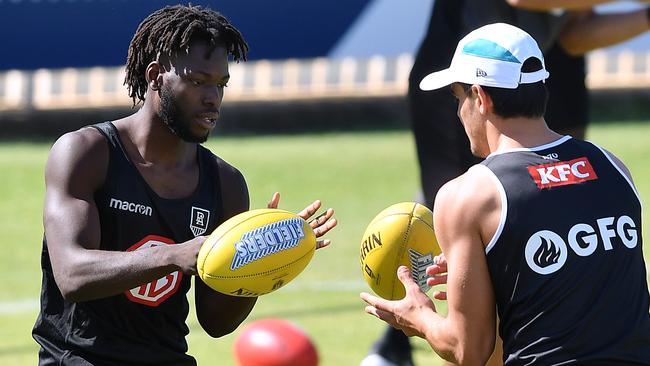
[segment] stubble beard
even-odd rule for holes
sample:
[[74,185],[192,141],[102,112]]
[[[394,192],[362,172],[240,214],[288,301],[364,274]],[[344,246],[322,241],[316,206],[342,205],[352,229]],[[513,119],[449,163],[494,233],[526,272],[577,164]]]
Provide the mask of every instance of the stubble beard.
[[170,89],[163,86],[160,95],[160,107],[159,116],[163,122],[173,134],[185,142],[194,143],[202,143],[206,141],[209,136],[209,132],[202,136],[200,136],[193,134],[189,127],[191,122],[186,120],[182,116],[181,109],[178,103]]

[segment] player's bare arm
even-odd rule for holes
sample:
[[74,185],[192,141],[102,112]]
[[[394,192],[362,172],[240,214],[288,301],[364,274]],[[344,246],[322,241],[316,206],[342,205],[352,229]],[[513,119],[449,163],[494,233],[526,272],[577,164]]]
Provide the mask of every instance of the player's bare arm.
[[650,29],[650,21],[648,20],[647,9],[640,9],[635,11],[617,13],[601,14],[591,11],[585,11],[574,14],[563,28],[559,36],[559,41],[563,48],[568,53],[572,55],[581,55],[595,49],[610,46],[632,38],[645,32]]
[[[195,277],[195,294],[197,318],[203,329],[212,337],[220,337],[228,334],[235,330],[245,319],[252,310],[256,302],[257,297],[236,297],[223,294],[213,290],[197,277]],[[249,195],[247,185],[243,176],[237,169],[220,160],[220,173],[224,220],[236,215],[249,209]]]
[[156,279],[165,274],[181,269],[188,271],[195,267],[196,255],[192,258],[191,252],[198,251],[204,238],[197,238],[177,247],[165,246],[130,252],[104,251],[99,249],[100,239],[100,226],[98,213],[93,195],[102,184],[105,177],[108,161],[108,150],[105,140],[97,130],[86,128],[63,136],[55,143],[50,153],[45,170],[46,191],[44,209],[44,223],[50,257],[56,282],[64,298],[70,301],[84,301],[111,296]]
[[438,194],[434,208],[434,225],[438,240],[447,260],[447,289],[448,315],[441,329],[430,327],[426,338],[435,350],[437,343],[452,344],[450,361],[462,364],[484,364],[492,353],[494,346],[496,313],[491,282],[485,256],[485,247],[494,234],[499,221],[500,205],[499,196],[495,185],[490,183],[490,178],[481,166],[475,166],[462,176],[445,185]]

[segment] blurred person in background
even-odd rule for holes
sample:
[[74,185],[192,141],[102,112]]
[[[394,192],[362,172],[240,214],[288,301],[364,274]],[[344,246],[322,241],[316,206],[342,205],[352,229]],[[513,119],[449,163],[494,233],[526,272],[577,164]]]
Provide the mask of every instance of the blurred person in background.
[[[621,13],[599,14],[593,10],[593,6],[610,1],[599,0],[435,0],[427,31],[416,55],[409,79],[408,100],[419,166],[423,202],[431,208],[438,189],[446,182],[458,176],[481,160],[471,154],[468,140],[457,115],[456,100],[447,89],[424,92],[418,86],[421,79],[427,74],[447,67],[459,40],[470,31],[488,23],[504,22],[518,26],[530,33],[539,43],[545,56],[546,67],[552,76],[546,81],[549,97],[545,118],[551,129],[561,134],[567,134],[580,139],[584,139],[589,119],[589,96],[585,83],[586,71],[584,54],[589,51],[622,42],[650,29],[650,8]],[[360,366],[413,366],[411,346],[407,337],[400,331],[387,326],[386,331],[373,345]],[[498,353],[492,361],[494,365],[501,363]]]
[[[92,125],[64,135],[57,140],[50,152],[45,170],[44,236],[41,256],[42,284],[39,315],[32,333],[40,348],[38,365],[196,365],[195,359],[187,353],[189,303],[187,297],[193,276],[196,315],[200,325],[211,337],[221,337],[234,331],[253,309],[257,298],[228,296],[212,290],[197,277],[197,255],[207,235],[228,218],[249,209],[248,187],[241,172],[202,146],[217,123],[225,88],[229,80],[228,59],[245,60],[248,47],[240,32],[221,14],[203,7],[178,5],[156,10],[141,22],[129,46],[125,81],[135,105],[143,103],[135,113],[119,120]],[[331,208],[310,223],[319,238],[336,225]],[[306,220],[318,210],[321,201],[316,201],[298,214]],[[279,194],[275,193],[267,207],[278,208]],[[318,247],[327,246],[329,240],[318,240]]]

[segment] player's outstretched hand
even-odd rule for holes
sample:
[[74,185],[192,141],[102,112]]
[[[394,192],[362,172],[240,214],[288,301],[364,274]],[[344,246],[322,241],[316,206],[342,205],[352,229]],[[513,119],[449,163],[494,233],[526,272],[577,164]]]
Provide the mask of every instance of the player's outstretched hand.
[[[329,208],[324,212],[310,221],[309,220],[318,210],[321,206],[320,200],[316,200],[311,204],[304,208],[298,215],[308,222],[314,232],[316,237],[319,238],[323,236],[337,225],[337,220],[333,218],[334,212],[333,208]],[[280,192],[275,192],[272,197],[267,206],[267,208],[277,209],[280,198]],[[332,242],[328,239],[317,240],[317,245],[316,250],[327,246]]]
[[360,296],[368,304],[365,308],[366,313],[373,315],[389,324],[395,328],[402,330],[408,336],[417,336],[425,338],[424,331],[428,325],[426,321],[428,314],[436,312],[435,306],[432,300],[424,293],[420,289],[417,283],[413,280],[410,270],[405,266],[400,266],[397,272],[397,276],[404,286],[406,291],[406,295],[403,299],[392,301],[383,299],[364,292]]
[[[446,284],[447,282],[447,264],[446,259],[444,253],[434,257],[434,264],[426,268],[426,273],[429,277],[427,279],[427,285],[432,287],[437,285]],[[447,300],[447,295],[446,291],[433,291],[433,297],[438,300]]]

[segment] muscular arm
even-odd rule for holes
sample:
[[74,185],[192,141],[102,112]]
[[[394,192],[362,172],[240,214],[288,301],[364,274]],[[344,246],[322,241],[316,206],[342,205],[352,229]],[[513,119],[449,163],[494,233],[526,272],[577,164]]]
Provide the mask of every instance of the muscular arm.
[[643,33],[650,29],[650,22],[648,21],[646,8],[632,12],[600,14],[590,11],[574,14],[564,27],[559,36],[559,42],[566,52],[572,55],[580,55],[595,49],[605,47],[619,43],[634,37]]
[[485,364],[494,349],[496,313],[492,287],[485,255],[485,246],[496,229],[498,220],[493,217],[500,209],[496,188],[486,187],[484,173],[472,168],[465,174],[442,187],[436,198],[434,213],[434,225],[437,237],[448,263],[447,286],[448,316],[430,324],[425,330],[425,337],[431,346],[447,360],[461,364]]
[[[212,337],[220,337],[231,333],[242,323],[252,310],[258,298],[235,297],[222,294],[211,289],[197,277],[195,281],[195,294],[197,318],[203,329]],[[221,161],[220,174],[224,213],[224,220],[249,209],[249,197],[246,183],[241,173],[234,168]]]
[[131,252],[120,252],[99,250],[100,242],[100,225],[98,212],[93,195],[95,191],[102,183],[105,176],[108,162],[108,150],[105,140],[96,130],[88,128],[62,136],[52,147],[45,169],[46,190],[44,208],[44,224],[47,244],[55,280],[64,298],[69,301],[84,301],[111,296],[156,279],[166,274],[179,269],[185,269],[178,265],[180,255],[189,248],[183,244],[176,246],[166,246]]

